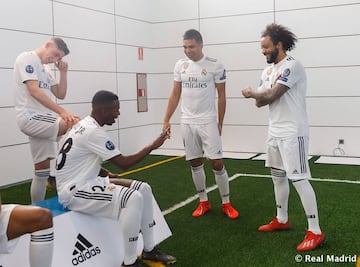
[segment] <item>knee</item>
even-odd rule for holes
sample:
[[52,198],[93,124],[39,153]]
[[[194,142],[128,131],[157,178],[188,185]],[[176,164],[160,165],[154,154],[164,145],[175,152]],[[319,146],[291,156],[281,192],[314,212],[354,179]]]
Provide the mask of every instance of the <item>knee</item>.
[[36,221],[35,225],[37,226],[35,230],[36,231],[46,229],[53,227],[53,219],[51,211],[47,209],[43,208],[37,208],[35,212],[34,210],[35,221]]
[[144,200],[142,195],[143,194],[138,191],[134,190],[133,191],[127,201],[125,207],[132,207],[136,209],[141,210],[143,209],[143,204]]
[[152,190],[151,186],[147,183],[143,182],[141,185],[140,190],[139,190],[143,196],[151,196],[152,194]]
[[221,171],[224,167],[223,163],[221,159],[217,159],[215,160],[211,160],[211,165],[213,170],[216,171]]

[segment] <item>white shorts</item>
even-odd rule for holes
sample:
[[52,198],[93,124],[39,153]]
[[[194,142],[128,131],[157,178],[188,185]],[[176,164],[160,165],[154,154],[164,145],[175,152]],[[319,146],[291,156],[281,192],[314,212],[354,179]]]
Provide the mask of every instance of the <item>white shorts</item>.
[[305,179],[311,178],[311,174],[308,162],[308,144],[309,140],[307,136],[302,136],[298,137],[292,137],[284,139],[269,137],[267,141],[267,157],[265,165],[269,167],[285,170],[288,178],[292,180]]
[[110,183],[109,178],[107,177],[98,177],[97,179],[84,184],[80,184],[74,185],[58,193],[60,202],[64,207],[74,211],[76,211],[100,217],[105,217],[116,220],[119,218],[121,209],[125,207],[128,199],[134,193],[141,194],[134,189]]
[[56,157],[57,153],[57,139],[59,130],[59,126],[61,118],[57,114],[51,113],[47,113],[35,111],[27,111],[17,118],[18,125],[20,129],[24,134],[28,135],[29,139],[30,147],[34,163],[38,163],[43,161],[49,158],[51,159]]
[[202,124],[181,124],[181,129],[184,146],[185,148],[186,160],[190,160],[198,158],[207,157],[210,159],[221,159],[223,155],[222,152],[222,147],[221,138],[219,134],[218,124],[215,121],[214,123]]
[[13,240],[8,240],[7,234],[7,230],[10,217],[11,213],[13,210],[17,205],[11,204],[5,204],[1,206],[0,219],[0,253],[12,253],[16,246],[19,240],[19,238],[11,239]]

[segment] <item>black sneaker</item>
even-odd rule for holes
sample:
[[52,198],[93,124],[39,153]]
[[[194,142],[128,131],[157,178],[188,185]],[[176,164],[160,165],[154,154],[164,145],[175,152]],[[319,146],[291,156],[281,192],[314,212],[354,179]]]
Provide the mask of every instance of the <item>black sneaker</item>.
[[50,176],[50,174],[46,182],[46,189],[49,191],[55,190],[55,192],[57,188],[56,185],[56,178],[54,176]]
[[127,265],[124,264],[124,263],[120,266],[125,267],[147,267],[149,266],[143,263],[143,262],[138,259],[136,259],[136,260],[133,264]]
[[171,264],[176,262],[176,258],[161,251],[156,247],[155,246],[153,250],[149,252],[143,251],[142,254],[142,260],[148,260],[161,262],[167,265],[167,264]]

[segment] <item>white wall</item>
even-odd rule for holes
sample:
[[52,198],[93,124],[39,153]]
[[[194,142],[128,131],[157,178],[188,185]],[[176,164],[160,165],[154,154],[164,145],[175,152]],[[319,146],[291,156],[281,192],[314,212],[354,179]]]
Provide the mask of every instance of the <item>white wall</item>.
[[[267,108],[257,109],[251,100],[244,100],[239,90],[247,85],[256,86],[265,63],[259,47],[259,37],[266,24],[276,21],[289,27],[299,36],[299,42],[292,54],[302,62],[308,72],[308,109],[311,129],[310,154],[331,155],[340,137],[345,140],[344,150],[347,156],[360,156],[359,136],[360,132],[360,94],[355,81],[360,69],[360,32],[358,15],[360,11],[360,1],[331,1],[239,0],[131,0],[58,0],[1,0],[0,5],[0,85],[0,122],[3,126],[0,144],[0,154],[2,174],[0,186],[31,178],[33,170],[27,139],[17,128],[13,106],[12,85],[12,70],[15,57],[22,51],[35,49],[53,35],[62,37],[69,44],[70,54],[65,58],[69,63],[68,95],[64,101],[59,101],[66,109],[83,117],[90,112],[90,99],[96,91],[102,89],[112,90],[120,96],[121,115],[117,124],[106,128],[125,154],[133,152],[151,141],[160,132],[168,97],[172,88],[172,72],[175,61],[183,56],[182,45],[182,35],[188,28],[196,28],[202,32],[205,44],[204,53],[222,60],[228,71],[227,92],[228,100],[223,137],[224,151],[255,152],[264,152],[267,126]],[[148,73],[149,112],[138,114],[136,99],[136,72]],[[179,127],[179,108],[173,116],[173,137],[164,145],[164,149],[182,149]],[[144,47],[144,61],[138,61],[138,47]]]

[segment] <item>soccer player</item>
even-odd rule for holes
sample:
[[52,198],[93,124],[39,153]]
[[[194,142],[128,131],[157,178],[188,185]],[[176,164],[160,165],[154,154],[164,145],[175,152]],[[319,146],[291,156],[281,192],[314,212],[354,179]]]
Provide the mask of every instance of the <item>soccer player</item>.
[[0,254],[12,253],[15,248],[20,236],[29,233],[31,234],[30,243],[29,259],[31,267],[50,267],[52,264],[54,237],[52,215],[48,209],[33,206],[29,206],[10,204],[2,204],[0,196]]
[[315,249],[324,242],[324,235],[320,229],[319,222],[317,204],[315,193],[309,181],[311,175],[308,163],[308,144],[309,140],[308,123],[306,108],[306,93],[307,83],[305,71],[301,63],[286,53],[294,48],[297,37],[284,26],[276,24],[269,24],[263,32],[261,38],[261,50],[270,65],[263,71],[260,84],[257,90],[249,88],[241,90],[245,98],[255,98],[257,107],[269,105],[269,124],[267,146],[267,155],[266,166],[271,168],[271,174],[274,187],[277,215],[270,223],[259,227],[260,232],[269,232],[290,229],[290,223],[288,216],[289,178],[299,195],[308,220],[308,228],[304,240],[297,246],[297,250],[304,251]]
[[[71,114],[53,100],[53,96],[60,99],[64,99],[67,91],[67,76],[68,64],[61,59],[70,52],[65,42],[59,38],[51,38],[40,47],[34,51],[26,52],[21,53],[17,58],[14,67],[14,84],[15,106],[17,123],[21,131],[29,137],[29,142],[34,164],[35,176],[31,185],[31,199],[33,203],[44,200],[46,189],[45,185],[50,173],[50,160],[56,156],[57,142],[57,137],[64,134],[68,128],[77,122],[80,118]],[[59,82],[56,80],[52,73],[48,64],[54,63],[60,74]]]
[[[199,196],[199,204],[192,216],[197,217],[202,216],[211,209],[206,190],[206,178],[204,170],[203,159],[204,156],[208,157],[219,189],[222,202],[222,210],[229,218],[234,219],[238,218],[239,214],[232,206],[230,202],[230,194],[228,176],[222,160],[222,152],[221,135],[226,106],[226,96],[225,92],[226,72],[222,63],[215,59],[205,56],[202,51],[203,45],[202,35],[197,30],[191,29],[186,31],[183,37],[183,44],[184,52],[187,57],[179,60],[175,65],[173,89],[168,101],[168,105],[164,119],[163,128],[170,129],[170,120],[181,98],[181,128],[182,136],[185,148],[186,160],[190,161],[192,178]],[[216,109],[216,92],[218,96],[218,112]]]
[[59,201],[65,207],[71,210],[113,219],[118,221],[123,233],[125,253],[123,266],[145,266],[141,261],[137,260],[137,243],[139,232],[143,234],[144,246],[141,259],[160,261],[166,264],[175,263],[175,258],[162,252],[155,246],[154,231],[153,227],[155,224],[153,216],[152,193],[151,187],[145,182],[123,179],[115,179],[117,176],[100,167],[103,161],[108,161],[124,170],[141,161],[153,150],[161,146],[168,137],[167,131],[163,131],[161,135],[152,143],[136,153],[128,156],[123,155],[116,147],[102,127],[106,125],[112,125],[120,114],[118,96],[108,91],[98,91],[92,99],[92,110],[91,115],[84,118],[69,131],[64,140],[57,158],[56,172]]

